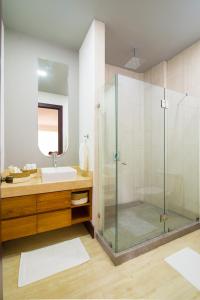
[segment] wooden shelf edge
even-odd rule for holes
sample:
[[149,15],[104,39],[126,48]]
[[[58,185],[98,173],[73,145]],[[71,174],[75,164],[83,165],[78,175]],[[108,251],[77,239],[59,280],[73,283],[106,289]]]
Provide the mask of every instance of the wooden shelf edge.
[[78,205],[73,205],[72,203],[71,208],[76,208],[85,206],[89,206],[92,204],[89,202],[86,203]]
[[86,221],[90,221],[91,218],[89,216],[85,217],[75,218],[71,220],[72,225],[84,222]]

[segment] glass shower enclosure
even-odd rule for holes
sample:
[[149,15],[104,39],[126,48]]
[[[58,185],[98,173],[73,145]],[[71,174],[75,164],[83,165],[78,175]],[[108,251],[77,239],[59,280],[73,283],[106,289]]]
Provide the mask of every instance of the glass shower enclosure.
[[99,174],[100,182],[99,200],[101,204],[101,223],[100,234],[113,252],[118,253],[173,231],[195,224],[199,221],[199,140],[200,136],[199,99],[160,87],[146,82],[121,75],[117,75],[112,84],[106,87],[104,98],[100,106]]

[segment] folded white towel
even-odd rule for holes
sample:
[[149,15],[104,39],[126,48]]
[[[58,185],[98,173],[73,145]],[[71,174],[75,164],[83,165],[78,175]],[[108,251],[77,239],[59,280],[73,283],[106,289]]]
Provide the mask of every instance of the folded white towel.
[[79,155],[79,165],[81,170],[88,171],[88,147],[85,141],[84,143],[82,143],[80,144]]

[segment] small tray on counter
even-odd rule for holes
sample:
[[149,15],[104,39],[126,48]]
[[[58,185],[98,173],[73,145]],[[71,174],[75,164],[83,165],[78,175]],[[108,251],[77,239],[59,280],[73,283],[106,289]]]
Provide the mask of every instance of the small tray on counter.
[[13,183],[21,183],[29,181],[29,180],[37,175],[37,171],[39,170],[35,169],[33,170],[22,170],[22,172],[20,173],[9,173],[9,176],[13,177]]
[[30,175],[31,177],[32,178],[36,176],[38,172],[38,169],[36,169],[26,170],[22,169],[22,172]]

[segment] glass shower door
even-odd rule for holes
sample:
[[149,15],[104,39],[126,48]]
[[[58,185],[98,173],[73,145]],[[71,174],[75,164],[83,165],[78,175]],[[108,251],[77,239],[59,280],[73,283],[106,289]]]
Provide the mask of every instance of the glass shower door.
[[166,206],[168,218],[166,222],[166,229],[169,231],[175,230],[191,224],[197,221],[199,217],[199,165],[200,161],[199,157],[200,153],[199,145],[200,135],[200,105],[199,107],[200,99],[177,92],[168,89],[166,93],[168,104],[168,108],[166,111],[166,196]]
[[101,215],[100,213],[101,226],[100,227],[104,238],[111,248],[115,251],[116,245],[116,222],[117,218],[116,213],[117,190],[116,181],[116,160],[115,156],[116,150],[116,95],[115,83],[113,80],[113,84],[106,86],[104,94],[104,98],[100,106],[100,111],[99,152],[99,173],[100,189],[99,198],[101,205]]
[[[162,87],[157,86],[125,76],[118,75],[112,85],[106,87],[105,96],[101,104],[100,113],[101,124],[100,129],[99,167],[100,189],[100,202],[102,206],[102,211],[100,218],[102,235],[114,252],[120,252],[170,231],[177,230],[199,221],[199,187],[200,147],[200,99],[182,94],[174,91],[166,90],[165,95]],[[168,108],[164,106],[163,97],[167,98]]]
[[163,97],[164,89],[126,76],[118,75],[117,79],[116,91],[117,103],[117,149],[119,158],[117,164],[117,217],[116,240],[116,251],[119,252],[130,248],[135,245],[158,236],[164,232],[164,222],[161,222],[164,211],[164,109],[161,108],[161,100]]

